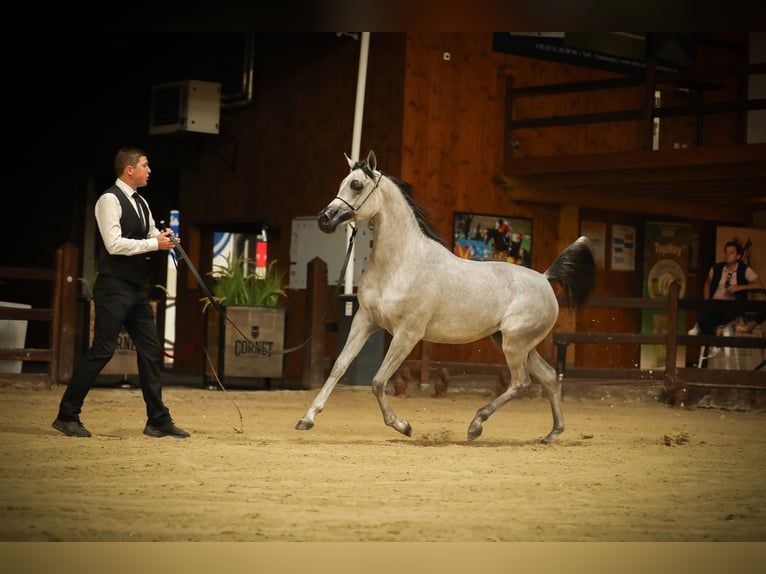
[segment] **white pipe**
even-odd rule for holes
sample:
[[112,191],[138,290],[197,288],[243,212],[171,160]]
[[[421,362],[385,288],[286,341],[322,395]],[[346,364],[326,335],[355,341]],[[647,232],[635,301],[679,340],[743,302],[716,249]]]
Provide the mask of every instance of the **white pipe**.
[[[351,159],[355,161],[359,161],[365,93],[367,65],[368,57],[370,32],[362,32],[361,38],[357,88],[354,121],[352,138]],[[354,268],[354,258],[355,246],[352,246],[352,251],[349,257],[349,260],[344,279],[344,294],[349,295],[353,293]],[[352,229],[350,225],[347,226],[347,244],[351,237]]]

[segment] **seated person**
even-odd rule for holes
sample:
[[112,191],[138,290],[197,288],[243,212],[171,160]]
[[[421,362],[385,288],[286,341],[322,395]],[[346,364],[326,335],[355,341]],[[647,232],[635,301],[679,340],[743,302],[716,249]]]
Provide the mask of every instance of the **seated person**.
[[[727,300],[746,300],[748,291],[756,289],[763,289],[763,283],[753,268],[741,261],[743,250],[742,246],[736,241],[732,240],[727,242],[724,247],[724,260],[713,265],[710,269],[704,285],[703,293],[704,299]],[[712,309],[703,309],[698,313],[697,323],[687,334],[692,335],[703,334],[714,335],[717,326],[726,324],[736,319],[741,314],[735,311]],[[748,317],[747,326],[751,332],[757,323],[764,320],[763,313]],[[718,352],[718,348],[712,347],[708,356],[715,356]]]

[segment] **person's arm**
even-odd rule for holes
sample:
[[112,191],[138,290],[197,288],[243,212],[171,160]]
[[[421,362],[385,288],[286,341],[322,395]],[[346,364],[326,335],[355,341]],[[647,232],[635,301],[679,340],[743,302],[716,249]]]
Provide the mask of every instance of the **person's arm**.
[[[120,222],[122,211],[119,199],[113,193],[105,193],[97,201],[95,207],[95,216],[106,250],[113,255],[135,255],[159,250],[158,238],[154,237],[143,239],[131,239],[123,237]],[[152,224],[151,229],[156,229]]]
[[147,202],[148,221],[148,237],[156,237],[162,232],[158,228],[154,219],[153,220],[153,215],[151,210]]
[[756,275],[748,277],[750,274],[751,269],[748,269],[746,275],[749,282],[743,285],[738,285],[731,291],[733,292],[754,290],[757,289],[763,289],[764,287],[763,283],[759,276]]

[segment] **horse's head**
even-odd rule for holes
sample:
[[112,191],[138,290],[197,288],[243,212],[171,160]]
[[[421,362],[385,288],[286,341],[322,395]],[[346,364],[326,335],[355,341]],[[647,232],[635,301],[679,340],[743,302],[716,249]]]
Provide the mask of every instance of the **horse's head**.
[[351,172],[344,178],[334,199],[319,213],[318,222],[320,229],[326,233],[332,233],[341,224],[353,220],[362,220],[371,218],[375,211],[373,204],[366,204],[372,193],[377,187],[382,174],[376,170],[376,158],[374,152],[370,151],[365,161],[356,162],[345,156]]

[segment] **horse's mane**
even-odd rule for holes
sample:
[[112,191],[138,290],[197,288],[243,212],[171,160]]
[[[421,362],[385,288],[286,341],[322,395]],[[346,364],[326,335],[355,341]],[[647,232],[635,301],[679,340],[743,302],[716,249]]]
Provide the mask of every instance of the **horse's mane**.
[[415,202],[412,196],[413,188],[410,184],[391,176],[387,176],[400,190],[403,196],[406,200],[414,215],[422,232],[429,238],[446,247],[445,243],[430,221],[427,212]]

